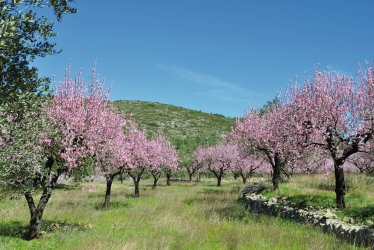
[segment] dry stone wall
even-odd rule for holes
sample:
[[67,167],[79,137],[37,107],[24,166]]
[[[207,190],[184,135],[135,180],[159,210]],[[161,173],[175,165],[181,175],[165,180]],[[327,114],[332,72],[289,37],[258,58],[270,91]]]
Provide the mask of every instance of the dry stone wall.
[[329,209],[318,210],[311,207],[300,208],[286,203],[281,199],[271,198],[269,199],[259,194],[264,186],[260,183],[255,183],[243,190],[243,201],[247,208],[248,209],[256,213],[278,216],[285,219],[288,219],[307,224],[313,225],[323,229],[323,231],[334,234],[338,237],[356,245],[362,245],[374,250],[374,228],[372,228],[368,225],[354,223],[353,219],[348,218],[340,219]]

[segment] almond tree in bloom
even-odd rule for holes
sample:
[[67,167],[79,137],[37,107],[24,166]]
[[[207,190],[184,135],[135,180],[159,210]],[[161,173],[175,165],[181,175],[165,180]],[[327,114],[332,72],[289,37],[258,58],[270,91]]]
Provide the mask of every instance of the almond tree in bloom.
[[163,171],[166,175],[167,181],[167,185],[170,185],[170,179],[172,174],[178,170],[178,155],[176,149],[171,145],[170,141],[163,136],[159,135],[150,141],[157,145],[156,152],[158,155],[153,162],[152,166],[150,167],[150,171],[154,179],[154,187],[156,187],[159,178]]
[[236,175],[241,176],[243,184],[246,184],[248,178],[250,178],[256,172],[268,172],[270,169],[269,163],[264,159],[253,155],[248,155],[250,156],[238,157],[238,158],[232,169],[232,172],[238,174]]
[[104,174],[107,181],[107,187],[105,199],[103,207],[108,207],[110,199],[111,186],[114,177],[119,174],[120,170],[127,158],[127,155],[122,146],[124,139],[123,129],[126,123],[125,119],[119,114],[115,110],[108,98],[110,91],[104,92],[104,82],[99,80],[96,76],[96,71],[93,67],[90,84],[84,84],[80,73],[76,81],[71,78],[69,67],[64,82],[55,90],[55,94],[50,105],[45,109],[48,115],[58,126],[58,130],[63,136],[61,143],[63,148],[59,156],[66,162],[69,172],[80,167],[82,158],[89,157],[93,158]]
[[167,156],[164,158],[163,165],[163,169],[166,176],[166,183],[169,187],[171,184],[171,176],[179,170],[178,163],[178,159],[179,159],[177,151],[171,144],[168,140],[166,145],[165,143],[164,154]]
[[126,166],[126,171],[133,180],[134,184],[135,196],[139,198],[139,186],[141,178],[144,172],[148,169],[151,164],[151,159],[149,159],[150,154],[149,154],[148,150],[151,149],[149,142],[146,137],[145,133],[137,128],[136,124],[132,124],[128,130],[125,137],[126,139],[125,143],[126,147],[129,157]]
[[203,147],[199,146],[195,151],[193,155],[193,163],[188,167],[186,167],[188,175],[189,175],[189,181],[192,181],[192,178],[196,173],[199,174],[205,170],[205,165],[208,164],[210,163],[205,161],[210,160],[205,158],[206,151],[207,149]]
[[221,182],[223,175],[224,177],[225,172],[233,168],[237,162],[239,158],[239,153],[237,150],[236,145],[228,144],[221,144],[205,148],[199,148],[195,155],[195,161],[199,164],[203,165],[207,169],[213,173],[217,179],[217,186],[221,186]]
[[127,163],[129,159],[129,153],[126,149],[126,140],[124,132],[124,127],[128,121],[125,120],[121,114],[117,113],[112,105],[108,105],[101,112],[99,124],[96,134],[98,142],[91,153],[93,153],[92,157],[98,167],[98,172],[106,177],[106,190],[105,199],[103,204],[103,208],[108,208],[109,206],[112,184],[115,177],[124,172]]
[[318,147],[326,151],[330,156],[333,161],[333,166],[335,177],[335,181],[336,203],[338,208],[345,208],[344,194],[345,195],[344,165],[348,158],[353,155],[364,150],[364,145],[372,139],[374,127],[374,72],[373,67],[368,67],[360,80],[356,82],[352,77],[348,77],[338,73],[316,70],[313,79],[307,80],[301,88],[296,88],[290,93],[290,97],[288,105],[290,110],[290,117],[292,117],[294,132],[304,138],[304,147]]
[[272,181],[274,190],[278,189],[282,172],[284,173],[288,172],[286,168],[294,158],[300,157],[300,148],[298,143],[298,138],[289,125],[289,119],[286,115],[286,108],[279,103],[275,103],[265,109],[263,113],[256,110],[251,110],[242,118],[237,119],[234,129],[231,135],[231,140],[235,140],[241,153],[249,155],[256,152],[266,158],[272,169]]
[[[107,96],[103,94],[103,83],[96,80],[94,70],[92,80],[89,85],[83,83],[80,76],[75,82],[70,76],[68,71],[65,80],[57,88],[51,101],[46,105],[43,97],[37,97],[31,94],[24,96],[24,102],[17,103],[21,106],[16,113],[14,107],[1,105],[1,119],[5,121],[1,123],[1,137],[0,141],[1,147],[1,162],[1,176],[10,186],[22,190],[27,201],[30,212],[29,240],[41,236],[41,221],[44,210],[51,196],[53,188],[60,174],[64,173],[68,174],[81,167],[80,160],[95,153],[96,147],[100,144],[97,131],[102,131],[103,121],[101,115],[108,105]],[[37,205],[34,200],[33,191],[38,188],[42,188],[42,195]]]
[[163,151],[163,146],[161,143],[161,136],[158,136],[148,141],[147,140],[148,152],[149,165],[148,170],[150,174],[151,174],[154,180],[153,183],[153,188],[156,188],[157,184],[158,181],[161,176],[163,171],[161,162],[163,161],[163,156],[164,158]]
[[193,168],[189,168],[195,171],[188,172],[190,177],[190,181],[192,180],[192,176],[193,174],[202,172],[208,170],[213,163],[213,159],[212,146],[205,147],[199,146],[194,153],[194,161]]

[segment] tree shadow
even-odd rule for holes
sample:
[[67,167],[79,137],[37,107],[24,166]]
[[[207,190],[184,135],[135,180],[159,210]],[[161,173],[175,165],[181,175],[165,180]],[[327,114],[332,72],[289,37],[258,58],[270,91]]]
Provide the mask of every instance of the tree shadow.
[[63,189],[61,190],[76,190],[81,189],[81,184],[79,183],[70,184],[66,184],[58,183],[60,184],[56,184],[53,188],[54,189],[59,190]]
[[300,208],[304,208],[308,206],[312,206],[331,207],[335,207],[335,201],[333,198],[325,196],[319,195],[313,195],[315,196],[300,194],[298,195],[294,195],[287,197],[287,203],[291,203]]
[[27,227],[27,225],[22,222],[18,221],[7,221],[9,222],[1,223],[0,226],[0,236],[11,237],[26,239]]
[[216,189],[210,189],[206,188],[202,190],[197,193],[205,194],[220,195],[227,193],[228,193],[228,190]]
[[229,189],[220,189],[220,187],[214,188],[205,188],[202,190],[197,193],[199,193],[203,194],[220,195],[230,194],[239,193],[240,191],[240,187],[238,186],[236,186]]
[[103,208],[103,202],[97,202],[94,207],[95,207],[96,210],[108,210],[112,209],[121,208],[129,207],[129,204],[125,201],[110,201],[109,206],[108,208]]
[[226,206],[214,209],[210,212],[214,212],[218,214],[221,218],[232,221],[232,220],[239,221],[247,222],[243,219],[247,217],[248,213],[245,209],[245,207],[238,203],[233,203],[231,204],[227,204]]
[[[62,231],[66,232],[75,230],[76,231],[83,231],[91,229],[93,226],[90,224],[85,224],[78,222],[70,222],[58,220],[42,220],[41,230],[44,234],[48,233],[52,233],[58,231]],[[10,237],[24,239],[22,240],[27,240],[28,225],[23,222],[17,221],[8,221],[0,224],[0,236]]]
[[374,217],[374,204],[369,205],[364,207],[346,207],[348,208],[344,209],[344,213],[346,216],[354,218],[354,219],[364,221],[373,217]]

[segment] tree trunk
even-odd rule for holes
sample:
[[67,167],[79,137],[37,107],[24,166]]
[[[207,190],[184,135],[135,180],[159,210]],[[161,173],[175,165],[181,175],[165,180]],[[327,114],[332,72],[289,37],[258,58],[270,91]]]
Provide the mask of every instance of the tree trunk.
[[102,207],[105,209],[107,209],[109,206],[111,191],[112,184],[113,180],[110,175],[106,177],[106,182],[107,180],[105,199]]
[[120,176],[120,181],[122,185],[123,183],[123,173],[121,173]]
[[107,174],[106,177],[107,184],[106,189],[105,199],[102,207],[105,209],[107,209],[109,206],[111,191],[112,184],[115,177],[121,173],[119,172],[118,172],[111,174]]
[[41,224],[43,211],[41,210],[35,210],[34,212],[30,212],[31,218],[30,216],[30,221],[27,239],[30,240],[37,238],[39,238],[42,236],[41,233]]
[[273,188],[274,190],[278,190],[279,188],[279,184],[281,176],[281,166],[280,161],[278,156],[275,156],[274,161],[273,170],[273,174],[272,178]]
[[35,207],[35,204],[32,197],[31,193],[25,193],[25,197],[27,201],[29,207],[30,213],[30,221],[27,239],[30,240],[41,237],[41,229],[42,215],[51,195],[52,189],[50,184],[49,184],[43,188],[43,193],[39,201],[39,203],[37,207]]
[[334,162],[335,182],[336,202],[337,208],[345,208],[345,198],[344,200],[345,193],[345,189],[344,170],[342,166],[343,165],[339,165],[335,162]]
[[141,176],[145,170],[144,168],[141,169],[135,172],[128,172],[128,175],[133,179],[135,192],[135,197],[139,197],[139,185],[141,178]]
[[52,185],[51,181],[53,178],[51,171],[52,167],[54,163],[54,159],[52,157],[48,157],[46,164],[46,169],[48,169],[47,175],[42,178],[43,180],[42,187],[43,185],[43,193],[40,199],[37,207],[36,207],[32,196],[30,192],[27,192],[24,194],[29,207],[30,215],[30,221],[29,228],[27,236],[27,239],[30,240],[41,237],[41,225],[43,213],[46,206],[50,198],[52,191]]
[[190,183],[192,181],[193,173],[188,172],[189,178]]
[[171,184],[170,180],[171,178],[171,173],[166,173],[167,181],[166,183],[169,187]]
[[141,181],[134,179],[133,178],[134,182],[135,193],[134,193],[136,197],[139,197],[140,193],[139,192],[139,182]]
[[234,180],[237,180],[239,174],[235,173],[233,173]]
[[222,177],[221,176],[217,176],[217,186],[221,186],[221,181]]
[[151,175],[152,175],[154,180],[153,185],[153,187],[151,188],[155,189],[157,185],[158,179],[160,178],[161,174],[161,172],[157,172],[157,171],[155,172],[151,171]]
[[243,184],[246,184],[247,180],[247,177],[243,175],[242,174],[242,178]]

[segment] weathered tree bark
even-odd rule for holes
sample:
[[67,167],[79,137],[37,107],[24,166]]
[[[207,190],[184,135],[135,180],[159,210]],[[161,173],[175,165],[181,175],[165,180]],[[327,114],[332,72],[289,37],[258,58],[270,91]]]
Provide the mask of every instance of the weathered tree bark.
[[240,174],[242,178],[243,184],[246,184],[248,176],[247,176],[242,173]]
[[217,179],[217,186],[221,186],[221,178],[222,180],[221,176],[218,176]]
[[106,183],[107,181],[105,199],[102,207],[105,209],[107,209],[109,206],[111,193],[111,189],[114,177],[121,173],[117,172],[118,173],[108,174],[106,176]]
[[223,172],[224,173],[222,169],[221,168],[219,172],[218,172],[212,169],[209,170],[214,174],[217,179],[217,186],[221,186],[221,181],[223,176]]
[[37,206],[36,207],[31,192],[25,192],[24,194],[29,207],[30,215],[30,221],[29,228],[27,236],[27,239],[30,240],[41,237],[41,223],[44,210],[50,198],[52,191],[52,187],[54,183],[55,177],[52,173],[51,169],[54,163],[54,159],[49,156],[46,162],[47,175],[42,178],[42,183],[43,192],[41,197]]
[[344,208],[346,207],[345,202],[345,187],[344,170],[342,166],[343,165],[338,165],[338,163],[334,162],[335,183],[336,202],[337,208]]
[[111,178],[107,176],[106,181],[107,182],[106,185],[106,190],[105,199],[102,207],[105,209],[107,209],[109,206],[111,192],[112,180]]
[[139,189],[139,182],[141,181],[134,179],[133,178],[134,184],[134,189],[135,189],[134,193],[136,197],[139,197],[140,194]]
[[139,184],[141,179],[141,175],[142,175],[145,169],[143,167],[140,171],[139,169],[138,172],[128,172],[129,176],[133,179],[134,185],[134,191],[135,197],[139,197],[140,194],[139,189]]
[[161,174],[160,172],[155,172],[151,171],[151,175],[152,175],[154,180],[153,185],[153,187],[151,188],[155,189],[157,185],[158,179],[160,178]]
[[273,170],[273,174],[272,178],[273,188],[274,190],[278,190],[279,188],[279,184],[281,177],[281,160],[280,160],[278,155],[277,154],[274,158],[274,164],[272,166]]
[[166,183],[169,187],[171,185],[171,181],[170,183],[171,178],[171,174],[172,173],[168,172],[166,174]]

